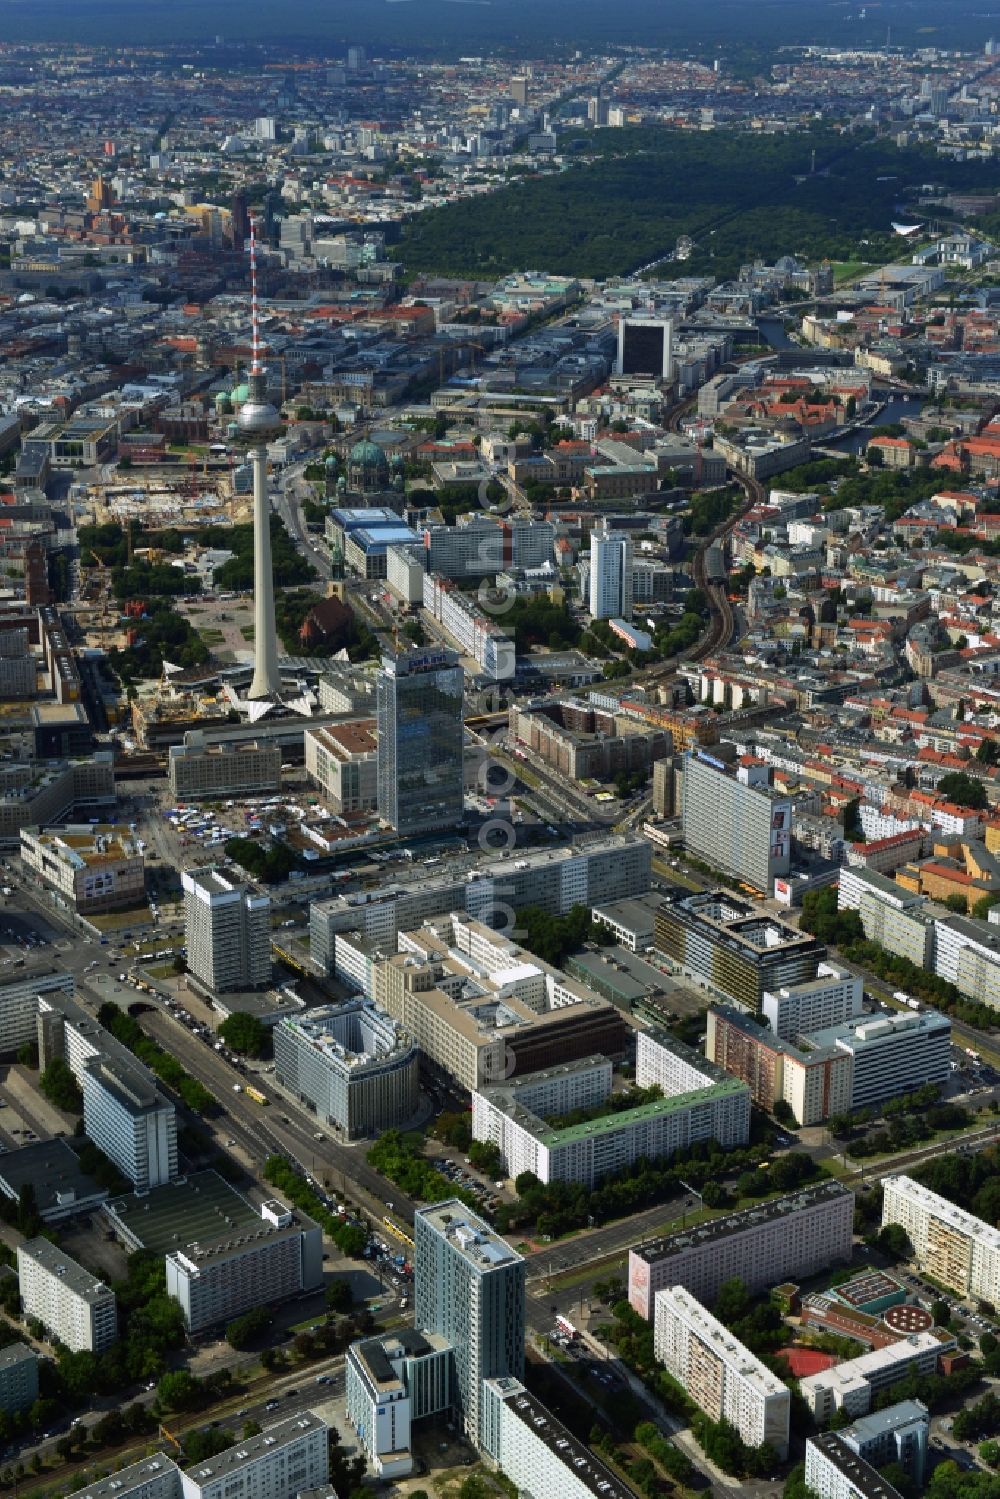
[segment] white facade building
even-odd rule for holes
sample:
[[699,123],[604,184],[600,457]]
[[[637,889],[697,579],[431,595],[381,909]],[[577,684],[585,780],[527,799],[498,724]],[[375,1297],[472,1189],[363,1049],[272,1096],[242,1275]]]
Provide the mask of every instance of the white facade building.
[[17,1264],[21,1302],[25,1316],[38,1318],[49,1332],[73,1352],[88,1351],[99,1354],[117,1340],[117,1317],[115,1296],[109,1287],[97,1279],[47,1239],[36,1238],[17,1247]]
[[851,1360],[801,1378],[800,1391],[817,1422],[826,1422],[836,1410],[843,1410],[852,1416],[863,1416],[871,1409],[873,1395],[905,1378],[911,1371],[921,1375],[935,1372],[939,1355],[956,1346],[955,1339],[938,1331],[927,1331],[912,1334],[898,1342],[871,1351]]
[[307,1410],[288,1417],[216,1455],[181,1472],[181,1499],[295,1499],[300,1493],[323,1486],[329,1482],[329,1429],[326,1423],[311,1411]]
[[862,1013],[863,1001],[863,983],[861,977],[828,962],[821,962],[818,966],[816,979],[792,986],[784,986],[775,993],[765,991],[762,998],[761,1017],[781,1040],[794,1040],[798,1035],[843,1023]]
[[911,1242],[918,1266],[960,1296],[984,1300],[996,1305],[1000,1299],[1000,1231],[962,1208],[905,1175],[887,1177],[884,1182],[882,1225],[895,1224],[903,1228]]
[[36,1039],[39,1008],[39,994],[60,993],[72,998],[75,987],[73,974],[46,966],[36,968],[27,968],[13,971],[0,978],[0,1055],[9,1055],[17,1051],[19,1047]]
[[182,875],[185,903],[185,935],[188,954],[188,969],[193,977],[213,992],[258,988],[267,984],[271,977],[270,897],[255,892],[215,870],[193,872],[185,870]]
[[714,1301],[723,1282],[738,1276],[752,1292],[773,1286],[786,1279],[807,1277],[834,1264],[850,1262],[853,1244],[854,1194],[836,1181],[824,1181],[785,1196],[637,1246],[629,1255],[629,1302],[647,1321],[653,1316],[653,1300],[658,1290],[680,1284],[704,1304]]
[[610,531],[606,523],[592,531],[590,544],[589,611],[593,619],[631,618],[633,606],[633,540],[628,534]]
[[70,1495],[67,1499],[182,1499],[180,1470],[175,1462],[164,1454],[158,1453],[153,1456],[144,1458],[103,1478],[96,1478]]
[[261,1204],[261,1224],[256,1230],[199,1241],[166,1254],[166,1292],[179,1302],[188,1332],[194,1332],[223,1323],[251,1309],[294,1297],[322,1286],[322,1229],[298,1210],[292,1212],[280,1202],[273,1200]]
[[140,1192],[170,1182],[178,1175],[176,1112],[174,1106],[152,1082],[145,1070],[106,1057],[93,1057],[84,1065],[81,1080],[84,1109],[84,1127],[87,1137],[111,1159]]
[[773,1374],[682,1286],[671,1286],[656,1293],[654,1319],[654,1354],[712,1422],[729,1421],[747,1446],[756,1447],[769,1442],[781,1460],[787,1455],[789,1437],[790,1389]]
[[805,1484],[808,1492],[820,1499],[901,1499],[899,1491],[862,1457],[843,1441],[839,1433],[822,1432],[806,1441]]
[[854,1060],[854,1069],[851,1108],[856,1110],[914,1090],[928,1083],[943,1084],[948,1080],[951,1051],[951,1022],[933,1009],[919,1013],[908,1012],[864,1018],[810,1034],[808,1044],[819,1049],[834,1048],[850,1053]]
[[516,662],[514,642],[504,632],[501,624],[502,616],[492,616],[471,597],[457,588],[454,581],[428,572],[423,579],[423,606],[444,628],[463,653],[473,657],[486,675],[495,680],[505,680],[514,676]]
[[602,1464],[589,1447],[553,1416],[515,1377],[500,1377],[483,1382],[483,1427],[481,1447],[521,1494],[541,1495],[546,1499],[633,1499],[633,1492]]

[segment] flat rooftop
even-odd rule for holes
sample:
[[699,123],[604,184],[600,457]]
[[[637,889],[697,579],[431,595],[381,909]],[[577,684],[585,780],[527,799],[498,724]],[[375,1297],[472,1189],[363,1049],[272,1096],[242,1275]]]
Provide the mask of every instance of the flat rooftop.
[[75,1203],[91,1205],[108,1197],[107,1189],[99,1186],[96,1180],[82,1171],[77,1154],[64,1139],[55,1138],[26,1144],[0,1155],[0,1188],[7,1197],[17,1200],[22,1186],[30,1184],[34,1187],[37,1206],[42,1217],[57,1216]]
[[688,1230],[647,1241],[636,1246],[633,1252],[649,1263],[655,1263],[695,1246],[706,1246],[721,1239],[749,1231],[766,1223],[780,1220],[800,1211],[846,1199],[853,1205],[853,1194],[839,1182],[827,1179],[783,1197],[734,1213],[726,1215]]
[[457,1199],[449,1199],[417,1211],[416,1218],[428,1224],[480,1272],[515,1263],[524,1264],[523,1258],[482,1219]]
[[28,1241],[18,1248],[38,1265],[59,1279],[80,1297],[89,1302],[102,1302],[112,1293],[107,1285],[81,1266],[48,1239],[39,1237]]
[[897,1184],[904,1186],[909,1199],[927,1211],[939,1221],[995,1251],[1000,1250],[1000,1230],[905,1175],[886,1178],[884,1185]]
[[153,1188],[142,1197],[129,1194],[110,1200],[103,1209],[117,1229],[120,1224],[126,1237],[135,1239],[142,1247],[162,1255],[195,1242],[208,1242],[226,1233],[241,1233],[259,1227],[262,1221],[259,1213],[215,1171],[207,1170],[170,1184]]
[[112,1474],[93,1481],[81,1489],[74,1491],[69,1499],[115,1499],[119,1495],[161,1479],[165,1473],[178,1470],[175,1462],[163,1453],[142,1459]]
[[899,1491],[874,1468],[852,1450],[838,1433],[825,1431],[809,1439],[824,1456],[835,1465],[838,1470],[849,1482],[852,1490],[863,1499],[900,1499]]
[[309,1433],[318,1432],[326,1433],[328,1429],[326,1423],[309,1411],[304,1411],[271,1425],[256,1435],[245,1439],[204,1462],[193,1465],[187,1471],[192,1479],[200,1484],[234,1473],[281,1447],[295,1442]]
[[596,1458],[592,1451],[552,1415],[550,1411],[531,1395],[517,1379],[508,1376],[489,1381],[490,1386],[499,1393],[536,1440],[543,1442],[565,1467],[576,1481],[583,1484],[599,1499],[635,1499],[634,1491],[622,1482]]

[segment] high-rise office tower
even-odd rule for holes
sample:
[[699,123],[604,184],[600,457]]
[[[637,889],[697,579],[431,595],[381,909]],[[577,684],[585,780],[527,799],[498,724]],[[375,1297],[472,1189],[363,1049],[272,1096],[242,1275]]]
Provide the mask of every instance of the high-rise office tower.
[[230,206],[232,229],[233,247],[241,251],[249,234],[250,222],[246,193],[239,191],[232,195]]
[[270,532],[270,507],[267,489],[266,458],[267,443],[281,431],[281,417],[268,400],[260,350],[256,263],[256,220],[250,217],[252,355],[248,399],[240,408],[238,419],[239,429],[247,444],[253,468],[254,516],[254,620],[255,665],[248,696],[252,700],[280,697],[281,690],[275,611]]
[[367,65],[367,55],[366,48],[362,45],[352,45],[347,50],[347,71],[355,73],[363,71]]
[[454,651],[427,648],[384,657],[377,681],[377,770],[379,815],[402,836],[449,828],[460,822],[463,814],[463,670]]
[[590,567],[590,615],[596,619],[618,618],[631,619],[633,603],[633,544],[630,535],[609,530],[605,519],[600,528],[591,532]]
[[254,988],[266,985],[271,977],[270,935],[270,899],[228,879],[218,871],[182,872],[185,906],[185,936],[188,953],[188,968],[193,977],[215,992]]
[[733,768],[704,751],[685,756],[682,786],[682,823],[686,849],[707,863],[770,897],[775,879],[788,873],[790,865],[792,801],[770,785],[770,767],[753,757],[745,757]]
[[524,1365],[525,1261],[479,1217],[454,1198],[417,1211],[414,1222],[414,1309],[416,1330],[446,1337],[454,1349],[453,1391],[457,1414],[466,1435],[477,1444],[481,1442],[483,1380],[505,1376],[521,1377]]

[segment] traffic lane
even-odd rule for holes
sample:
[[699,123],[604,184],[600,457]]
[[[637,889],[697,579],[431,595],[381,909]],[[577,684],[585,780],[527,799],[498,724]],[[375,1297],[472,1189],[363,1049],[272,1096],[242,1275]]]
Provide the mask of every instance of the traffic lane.
[[349,1182],[357,1191],[366,1193],[370,1201],[363,1204],[373,1217],[382,1219],[391,1200],[395,1216],[412,1225],[414,1206],[405,1195],[367,1163],[363,1142],[356,1150],[338,1145],[326,1136],[316,1141],[315,1130],[286,1111],[296,1106],[282,1096],[266,1110],[234,1089],[235,1082],[244,1087],[244,1078],[205,1042],[188,1031],[179,1021],[154,1009],[140,1015],[140,1023],[149,1025],[150,1033],[181,1060],[195,1078],[214,1095],[226,1113],[257,1137],[251,1159],[260,1160],[260,1143],[269,1141],[274,1151],[294,1160],[308,1176],[339,1175],[347,1192]]

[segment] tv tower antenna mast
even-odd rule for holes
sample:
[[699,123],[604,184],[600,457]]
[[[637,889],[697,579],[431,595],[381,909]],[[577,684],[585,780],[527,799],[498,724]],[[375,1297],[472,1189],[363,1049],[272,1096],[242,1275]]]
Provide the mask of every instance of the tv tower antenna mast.
[[261,359],[257,274],[257,218],[250,216],[250,245],[252,353],[248,398],[238,413],[238,428],[248,447],[253,470],[254,582],[254,628],[255,664],[248,696],[250,700],[277,699],[281,694],[281,679],[279,670],[270,531],[270,506],[267,485],[267,444],[281,432],[281,417],[268,399],[264,369]]

